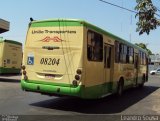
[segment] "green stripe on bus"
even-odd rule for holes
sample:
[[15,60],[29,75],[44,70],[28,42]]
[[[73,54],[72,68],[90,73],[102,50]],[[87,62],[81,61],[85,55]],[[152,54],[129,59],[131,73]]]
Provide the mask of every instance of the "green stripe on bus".
[[0,74],[11,73],[20,73],[20,71],[21,69],[12,68],[8,68],[0,67]]
[[89,99],[95,99],[100,98],[104,95],[106,95],[113,92],[112,87],[113,83],[112,82],[109,82],[102,84],[89,87],[82,88],[83,90],[81,92],[82,96],[81,94],[82,98]]
[[5,42],[13,44],[20,45],[22,46],[22,43],[16,41],[10,40],[0,40],[0,43]]
[[61,22],[55,21],[46,21],[48,22],[43,21],[45,22],[41,22],[33,23],[32,22],[31,27],[50,27],[57,26],[55,27],[60,26],[64,27],[67,26],[82,26],[84,25],[79,22],[75,22],[65,21],[59,21]]

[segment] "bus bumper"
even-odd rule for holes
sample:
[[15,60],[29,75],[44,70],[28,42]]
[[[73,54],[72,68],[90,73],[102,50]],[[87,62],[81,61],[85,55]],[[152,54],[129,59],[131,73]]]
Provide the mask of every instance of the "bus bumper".
[[68,85],[66,84],[65,86],[63,85],[46,84],[36,83],[36,82],[34,83],[33,81],[31,82],[27,80],[28,81],[22,80],[21,81],[21,86],[23,90],[32,92],[36,92],[48,95],[53,95],[60,96],[65,95],[72,96],[81,97],[81,90],[82,86],[80,85],[76,87],[71,86],[73,85]]

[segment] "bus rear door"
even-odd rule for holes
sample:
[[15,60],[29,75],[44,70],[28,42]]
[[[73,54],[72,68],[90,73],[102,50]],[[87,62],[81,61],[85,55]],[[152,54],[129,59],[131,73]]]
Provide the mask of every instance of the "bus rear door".
[[111,45],[107,44],[105,44],[104,47],[104,79],[105,83],[104,94],[106,94],[106,93],[111,91],[112,87],[111,81],[112,79],[111,77],[112,73],[111,75],[112,70],[111,72],[112,68],[112,60],[113,50],[112,52],[113,48]]

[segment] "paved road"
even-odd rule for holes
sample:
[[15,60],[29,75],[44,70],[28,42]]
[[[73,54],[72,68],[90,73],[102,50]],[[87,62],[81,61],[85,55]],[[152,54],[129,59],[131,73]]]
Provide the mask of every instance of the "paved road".
[[51,97],[35,93],[27,92],[22,91],[20,87],[20,76],[14,76],[10,75],[9,77],[1,76],[0,79],[0,114],[2,114],[7,115],[5,114],[14,115],[66,115],[64,116],[73,115],[91,115],[95,114],[104,115],[108,114],[113,115],[128,115],[132,114],[139,115],[144,115],[148,114],[153,115],[160,115],[160,76],[151,76],[149,77],[149,81],[145,84],[144,88],[140,89],[136,88],[125,91],[122,97],[118,98],[114,95],[109,96],[103,99],[95,100],[83,100],[75,98],[63,97],[60,98],[56,97]]

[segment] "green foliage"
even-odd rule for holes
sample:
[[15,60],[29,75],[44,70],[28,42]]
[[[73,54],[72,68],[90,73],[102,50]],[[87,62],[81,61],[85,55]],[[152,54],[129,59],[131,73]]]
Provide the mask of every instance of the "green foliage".
[[139,32],[139,36],[140,35],[144,33],[145,33],[149,34],[151,29],[152,30],[153,30],[157,28],[157,26],[160,26],[160,21],[155,17],[157,10],[157,8],[153,5],[152,0],[136,0],[137,4],[137,7],[136,5],[135,10],[139,11],[138,12],[136,15],[137,18],[138,16],[139,20],[137,23],[137,27],[136,31]]
[[142,43],[138,43],[140,44],[136,43],[134,44],[142,48],[147,51],[149,55],[153,55],[152,54],[151,50],[147,48],[146,44]]

